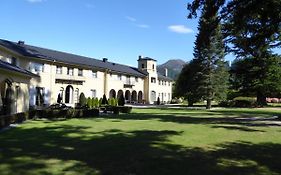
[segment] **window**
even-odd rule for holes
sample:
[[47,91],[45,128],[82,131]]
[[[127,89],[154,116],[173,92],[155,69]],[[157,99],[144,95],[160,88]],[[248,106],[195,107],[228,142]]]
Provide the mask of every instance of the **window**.
[[164,85],[164,81],[162,81],[162,85]]
[[78,76],[83,76],[83,69],[78,69]]
[[110,73],[110,77],[112,77],[112,75],[114,74]]
[[135,77],[135,82],[138,82],[138,77]]
[[150,94],[151,101],[154,101],[152,102],[156,101],[156,92],[155,91],[151,91],[151,96]]
[[62,66],[57,66],[56,69],[56,74],[62,74]]
[[97,78],[97,71],[92,70],[92,76],[93,78]]
[[155,67],[153,63],[152,67],[153,71]]
[[126,84],[131,84],[130,77],[131,76],[126,76]]
[[96,90],[95,89],[91,89],[91,96],[92,98],[96,98]]
[[168,82],[168,86],[170,86],[170,82]]
[[167,83],[165,80],[164,84],[166,87],[166,83]]
[[73,76],[74,75],[73,72],[73,68],[68,68],[67,71],[67,75]]
[[151,78],[151,83],[156,83],[156,78],[152,77]]
[[31,62],[29,68],[31,72],[40,73],[40,72],[44,72],[44,64],[40,63],[37,63]]
[[145,67],[143,63],[142,66],[143,69]]
[[44,103],[44,94],[45,96],[44,92],[44,88],[40,87],[36,87],[36,105],[38,106],[42,106]]
[[117,76],[118,80],[122,80],[122,78],[121,74],[118,74]]
[[79,101],[79,90],[77,87],[74,92],[74,103],[78,103]]
[[161,81],[159,80],[158,79],[158,84],[161,85]]

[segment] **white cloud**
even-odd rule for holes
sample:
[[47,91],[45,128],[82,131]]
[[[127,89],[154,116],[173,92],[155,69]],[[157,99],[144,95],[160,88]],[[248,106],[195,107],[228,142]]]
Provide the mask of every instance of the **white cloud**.
[[126,16],[126,19],[132,22],[136,22],[136,19],[135,18],[130,16]]
[[137,23],[137,19],[133,17],[129,16],[124,17],[132,23],[130,24],[132,24],[137,27],[142,28],[150,28],[150,26],[146,24],[143,24]]
[[170,25],[172,26],[168,26],[168,28],[170,31],[183,34],[194,33],[194,31],[190,28],[186,27],[183,25]]
[[135,26],[142,28],[150,28],[150,26],[145,24],[138,24]]
[[39,3],[44,1],[46,0],[26,0],[27,2],[32,3]]

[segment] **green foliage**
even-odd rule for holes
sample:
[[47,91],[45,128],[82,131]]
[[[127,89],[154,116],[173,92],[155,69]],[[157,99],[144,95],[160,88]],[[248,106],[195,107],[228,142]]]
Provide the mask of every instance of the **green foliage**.
[[198,62],[198,59],[194,59],[192,60],[184,66],[177,80],[174,88],[174,92],[176,97],[183,97],[188,100],[188,105],[192,107],[193,103],[200,101],[202,96],[201,91],[198,90],[198,86],[199,78],[200,77],[195,74],[200,71],[200,66]]
[[118,106],[124,106],[125,104],[125,99],[123,93],[118,99]]
[[257,102],[255,97],[237,97],[232,100],[227,100],[221,101],[218,105],[222,107],[238,107],[247,108],[258,107]]
[[[258,0],[231,0],[227,1],[223,0],[208,1],[204,0],[195,0],[187,6],[190,12],[189,16],[190,18],[198,16],[196,10],[209,6],[211,2],[215,3],[218,8],[222,9],[218,14],[223,23],[223,33],[228,46],[227,50],[237,56],[237,59],[244,59],[245,64],[241,63],[236,65],[235,69],[245,70],[244,77],[235,79],[234,82],[237,88],[236,89],[247,95],[255,93],[259,105],[266,105],[266,97],[272,89],[278,89],[280,84],[279,82],[275,84],[273,79],[280,80],[280,64],[274,64],[272,58],[277,56],[273,53],[273,49],[281,46],[280,30],[281,22],[281,0],[268,0],[264,1]],[[248,66],[248,70],[244,68]],[[276,72],[275,76],[272,72]],[[213,16],[209,14],[206,16]],[[240,85],[242,84],[247,86]]]
[[108,104],[111,106],[117,106],[118,102],[117,99],[113,98],[111,98],[108,100]]
[[92,104],[92,100],[89,96],[87,99],[87,107],[91,109],[93,107]]
[[157,105],[160,105],[160,97],[158,97],[157,100],[156,104],[157,102]]
[[233,88],[239,90],[242,94],[247,95],[257,95],[257,100],[260,105],[266,105],[266,97],[275,96],[275,97],[280,96],[281,88],[281,66],[280,68],[281,61],[281,57],[276,55],[262,60],[253,57],[237,60],[233,64],[231,68],[231,79],[233,86]]
[[81,107],[82,105],[82,107],[86,105],[87,101],[86,97],[85,97],[84,93],[81,93],[79,97],[79,102]]
[[100,98],[99,101],[99,106],[102,106],[102,98]]
[[107,105],[108,103],[108,101],[105,94],[104,93],[102,100],[102,105]]
[[[189,104],[192,104],[193,101],[197,101],[201,98],[207,100],[207,104],[206,108],[211,108],[211,100],[221,100],[226,99],[226,95],[228,86],[228,68],[227,64],[224,60],[225,52],[225,46],[222,35],[221,28],[220,20],[218,16],[219,9],[223,2],[219,1],[205,1],[202,5],[201,16],[199,20],[199,26],[198,28],[199,32],[196,38],[194,52],[194,61],[191,63],[196,65],[196,68],[191,67],[187,67],[187,71],[189,71],[193,73],[191,78],[189,78],[191,83],[193,83],[188,91],[184,91],[185,95],[189,97]],[[196,70],[193,72],[194,68]]]

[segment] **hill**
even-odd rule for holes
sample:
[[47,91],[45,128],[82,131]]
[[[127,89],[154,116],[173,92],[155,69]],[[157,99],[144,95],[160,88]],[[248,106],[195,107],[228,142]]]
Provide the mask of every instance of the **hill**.
[[160,74],[164,75],[165,73],[165,68],[169,69],[168,70],[168,77],[172,78],[172,79],[176,80],[176,79],[180,73],[183,67],[186,63],[186,62],[180,59],[172,59],[170,60],[169,60],[163,64],[157,66],[157,69]]

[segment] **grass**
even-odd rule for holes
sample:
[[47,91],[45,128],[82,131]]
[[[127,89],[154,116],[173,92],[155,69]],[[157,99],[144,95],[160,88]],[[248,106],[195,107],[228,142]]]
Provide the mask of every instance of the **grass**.
[[[281,110],[277,109],[220,109],[208,111],[204,110],[162,109],[134,109],[132,115],[102,116],[98,118],[62,120],[55,121],[45,120],[29,121],[14,128],[0,132],[0,175],[13,174],[27,175],[38,174],[128,174],[132,175],[145,174],[212,174],[216,175],[231,174],[240,175],[251,174],[255,175],[274,174],[281,174],[281,128],[278,123],[270,118],[274,115],[281,115]],[[261,120],[252,121],[253,117]]]

